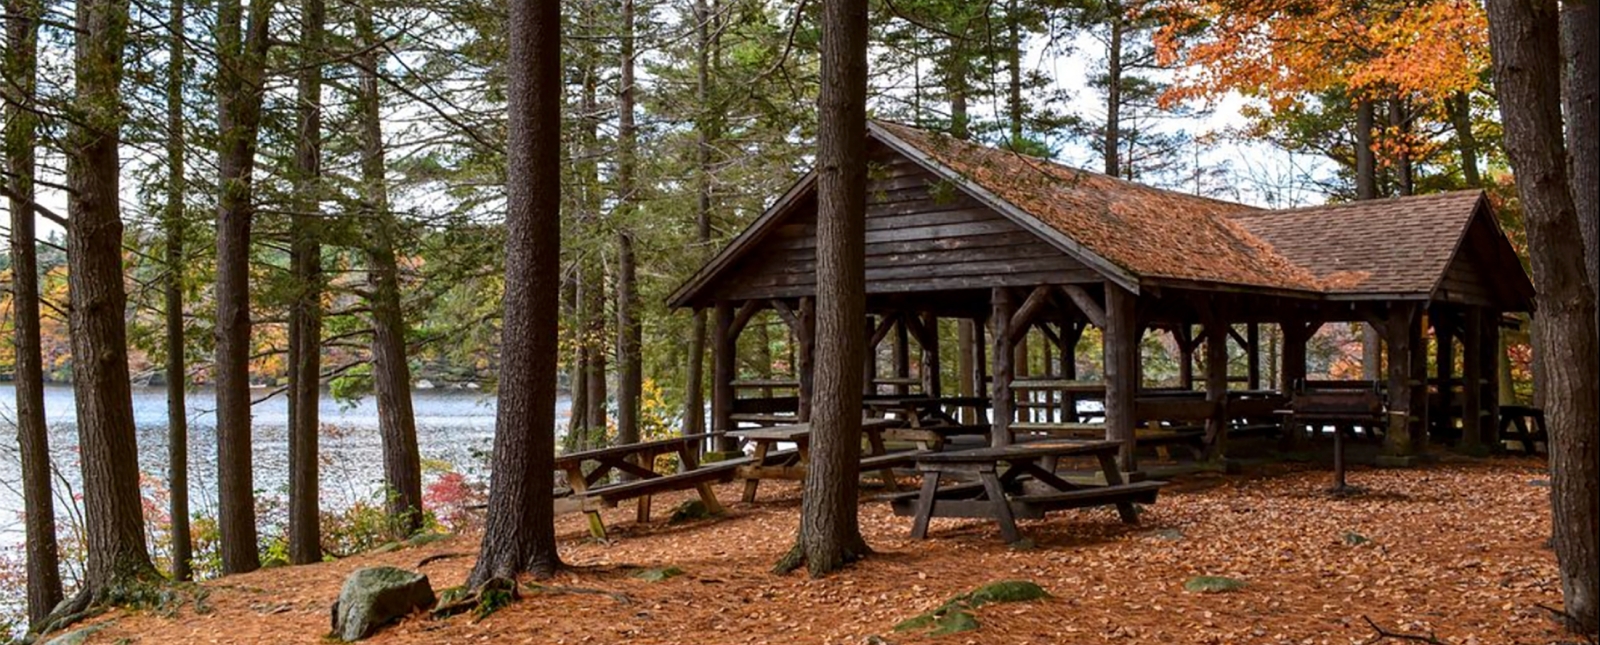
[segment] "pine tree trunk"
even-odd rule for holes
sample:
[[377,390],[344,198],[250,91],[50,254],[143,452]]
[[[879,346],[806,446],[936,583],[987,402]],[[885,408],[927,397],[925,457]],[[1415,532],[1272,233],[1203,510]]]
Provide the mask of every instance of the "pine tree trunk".
[[[374,388],[376,393],[385,477],[387,504],[392,529],[400,536],[411,535],[422,528],[421,470],[411,389],[412,379],[406,351],[407,328],[401,303],[399,267],[395,253],[400,225],[389,206],[385,172],[386,168],[378,76],[377,38],[369,6],[358,9],[355,22],[358,39],[362,47],[358,104],[361,138],[361,165],[363,214],[365,221],[373,329],[372,349]],[[555,360],[544,364],[547,369],[554,370]],[[549,315],[560,316],[557,309]],[[553,279],[559,280],[559,270]]]
[[1561,112],[1562,61],[1558,41],[1549,37],[1560,28],[1556,0],[1492,0],[1487,3],[1495,83],[1500,98],[1506,148],[1524,207],[1533,277],[1539,288],[1534,326],[1535,354],[1562,360],[1545,360],[1536,374],[1544,399],[1549,435],[1553,537],[1570,628],[1590,633],[1600,630],[1600,539],[1595,529],[1600,511],[1600,347],[1596,347],[1596,302],[1583,267],[1572,259],[1584,256],[1579,219],[1569,187]]
[[[608,397],[606,335],[606,291],[604,266],[597,251],[590,251],[587,258],[580,260],[588,324],[585,340],[589,362],[585,371],[586,408],[583,412],[587,430],[586,443],[597,447],[605,442]],[[599,54],[592,39],[579,42],[583,70],[581,106],[582,111],[584,159],[581,164],[583,216],[592,235],[597,235],[602,226],[600,212],[602,202],[598,161],[603,154],[599,146],[598,136],[600,107],[598,102]],[[585,23],[592,29],[599,29],[598,0],[587,0],[583,5]]]
[[[714,109],[710,104],[710,61],[715,44],[711,35],[711,11],[704,0],[695,0],[694,14],[698,44],[696,67],[696,93],[698,105],[696,125],[696,170],[697,192],[696,217],[696,240],[699,246],[698,253],[702,258],[709,257],[711,237],[712,181],[712,142],[716,135],[713,124],[715,117]],[[707,312],[703,309],[695,309],[689,341],[685,394],[686,401],[683,434],[698,434],[706,431],[705,417],[704,370],[707,335]]]
[[1120,177],[1121,164],[1119,160],[1123,30],[1120,5],[1111,2],[1110,39],[1107,52],[1107,75],[1106,118],[1102,148],[1105,175],[1115,177]]
[[36,91],[38,21],[44,6],[36,0],[10,0],[4,5],[7,18],[5,57],[2,68],[7,82],[0,86],[6,108],[4,137],[5,169],[11,178],[0,177],[0,184],[10,183],[8,207],[10,218],[11,297],[15,348],[15,412],[22,476],[27,585],[27,613],[30,624],[37,628],[63,596],[59,567],[47,426],[45,418],[33,179],[35,174],[36,118],[25,106],[33,106]]
[[1010,47],[1007,51],[1008,97],[1008,122],[1012,147],[1020,145],[1024,134],[1023,122],[1026,108],[1022,99],[1022,70],[1021,59],[1023,44],[1020,28],[1017,4],[1016,0],[1008,1],[1006,17]]
[[813,577],[830,573],[870,552],[859,530],[858,505],[863,350],[866,343],[860,327],[865,316],[864,251],[866,186],[866,151],[867,3],[863,0],[829,0],[823,4],[818,147],[818,210],[817,321],[810,463],[805,477],[798,542],[794,551],[777,566],[781,570],[793,569],[803,562]]
[[324,0],[302,0],[301,67],[298,83],[296,153],[295,157],[296,205],[290,223],[290,263],[296,291],[289,311],[289,340],[288,447],[290,468],[288,533],[289,559],[294,565],[321,562],[319,502],[319,428],[321,329],[321,252],[317,222],[320,212],[322,112],[321,107],[323,40],[325,9]]
[[617,404],[618,444],[631,444],[640,441],[639,410],[642,384],[641,333],[638,317],[637,272],[633,227],[637,141],[634,115],[635,103],[634,0],[622,0],[621,10],[622,32],[618,108],[619,114],[616,225],[618,229],[617,341],[618,383]]
[[1600,302],[1600,248],[1600,104],[1600,26],[1600,17],[1595,0],[1570,0],[1562,4],[1561,24],[1565,71],[1562,95],[1566,118],[1566,143],[1569,155],[1570,176],[1574,205],[1578,214],[1585,251],[1589,282],[1597,302]]
[[171,544],[172,578],[179,581],[192,579],[192,542],[188,497],[188,433],[186,399],[188,380],[185,349],[183,290],[183,274],[186,269],[184,220],[186,183],[185,166],[185,142],[183,104],[185,46],[184,42],[185,6],[183,0],[171,0],[169,26],[170,37],[167,76],[167,130],[168,178],[163,228],[166,236],[166,278],[164,282],[168,429],[169,499],[169,536]]
[[523,572],[547,578],[560,566],[554,531],[553,500],[555,374],[559,280],[561,184],[560,176],[562,72],[560,4],[552,2],[513,2],[509,10],[509,47],[506,269],[502,353],[504,357],[499,393],[489,506],[479,557],[466,583],[472,589],[496,577],[514,579]]
[[1409,120],[1405,100],[1399,97],[1389,100],[1389,124],[1398,139],[1394,146],[1395,154],[1393,169],[1395,177],[1396,195],[1407,196],[1414,194],[1414,170],[1409,145]]
[[259,567],[252,466],[252,444],[250,383],[251,323],[249,280],[250,239],[253,210],[251,183],[261,115],[262,89],[268,44],[268,23],[272,2],[263,0],[251,4],[245,33],[241,34],[242,11],[239,0],[219,1],[216,34],[220,69],[216,83],[220,140],[218,144],[219,192],[217,216],[215,389],[216,393],[219,546],[224,574],[249,572]]
[[123,284],[120,167],[119,151],[123,109],[119,89],[128,20],[128,5],[109,0],[80,0],[77,5],[76,107],[82,111],[69,128],[66,148],[69,191],[68,252],[71,346],[74,362],[74,389],[81,455],[87,568],[84,586],[97,601],[116,600],[121,590],[158,577],[147,555],[128,362],[125,320],[126,300]]
[[[1375,109],[1371,101],[1361,100],[1356,103],[1357,120],[1355,132],[1356,187],[1358,200],[1368,200],[1377,198],[1376,163],[1374,148]],[[1370,381],[1380,380],[1383,376],[1381,365],[1382,343],[1381,335],[1371,324],[1361,324],[1363,353],[1362,368],[1363,378]]]

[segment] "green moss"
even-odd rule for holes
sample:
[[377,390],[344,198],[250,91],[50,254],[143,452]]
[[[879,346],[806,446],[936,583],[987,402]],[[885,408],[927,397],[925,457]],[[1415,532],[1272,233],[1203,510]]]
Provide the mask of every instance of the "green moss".
[[404,541],[404,545],[410,547],[417,547],[441,541],[453,537],[451,533],[440,532],[436,533],[420,533],[411,537]]
[[1007,580],[987,584],[965,594],[955,596],[933,610],[898,623],[893,627],[896,632],[926,631],[928,635],[942,635],[974,630],[980,625],[971,611],[988,604],[1032,601],[1050,597],[1048,592],[1034,582],[1019,580]]
[[713,515],[702,500],[692,499],[682,503],[673,509],[670,516],[669,523],[678,523],[709,518]]
[[669,566],[665,567],[644,569],[633,574],[633,577],[650,582],[662,582],[681,575],[685,573],[682,569],[674,566]]
[[1186,591],[1202,593],[1219,593],[1235,591],[1245,588],[1248,584],[1243,581],[1225,577],[1215,576],[1197,576],[1189,579],[1183,585]]
[[1347,531],[1342,536],[1343,540],[1347,545],[1354,546],[1359,546],[1372,541],[1364,535],[1351,531]]

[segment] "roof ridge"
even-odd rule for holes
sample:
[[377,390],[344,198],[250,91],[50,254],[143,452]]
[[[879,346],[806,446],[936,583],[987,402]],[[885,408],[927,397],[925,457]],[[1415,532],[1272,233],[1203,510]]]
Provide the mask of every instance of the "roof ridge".
[[1405,201],[1430,201],[1451,198],[1464,198],[1470,196],[1474,198],[1486,192],[1482,189],[1468,188],[1421,194],[1386,196],[1372,199],[1335,202],[1286,208],[1259,209],[1230,214],[1232,218],[1269,216],[1283,214],[1295,214],[1314,211],[1342,210],[1352,208],[1367,208],[1393,204]]

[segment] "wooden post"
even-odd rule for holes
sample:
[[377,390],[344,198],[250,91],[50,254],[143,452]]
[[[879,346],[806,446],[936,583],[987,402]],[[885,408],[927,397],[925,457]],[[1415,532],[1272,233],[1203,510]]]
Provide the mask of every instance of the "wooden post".
[[1227,403],[1228,375],[1228,354],[1227,347],[1228,327],[1221,312],[1213,311],[1204,324],[1206,355],[1206,370],[1205,387],[1207,400],[1212,406],[1211,416],[1207,423],[1207,431],[1209,458],[1215,461],[1225,461],[1228,429]]
[[733,332],[734,310],[731,302],[723,300],[716,303],[714,312],[713,371],[712,393],[713,397],[712,422],[713,432],[721,433],[717,442],[717,450],[728,451],[737,450],[736,441],[724,433],[736,429],[731,417],[735,392],[732,383],[735,377],[737,339]]
[[1260,331],[1258,323],[1251,322],[1246,324],[1246,345],[1245,349],[1247,362],[1247,389],[1259,390],[1261,386]]
[[1479,454],[1485,451],[1482,417],[1482,398],[1484,394],[1484,359],[1489,356],[1482,347],[1486,340],[1483,331],[1483,317],[1479,308],[1471,307],[1465,311],[1463,321],[1462,429],[1461,448],[1464,452]]
[[982,319],[974,319],[974,341],[972,346],[974,354],[974,380],[973,385],[975,396],[987,396],[990,390],[988,386],[988,368],[986,330],[986,321]]
[[1013,419],[1013,404],[1011,384],[1014,374],[1013,360],[1015,356],[1009,327],[1014,307],[1013,298],[1009,290],[1003,286],[992,289],[992,318],[994,343],[993,352],[994,381],[991,402],[992,413],[991,428],[991,445],[996,447],[1008,445],[1012,442],[1010,426]]
[[877,345],[874,341],[876,337],[877,325],[873,316],[869,314],[865,321],[865,337],[867,341],[865,350],[863,354],[863,394],[870,396],[876,394],[877,359],[878,355]]
[[1410,410],[1413,421],[1409,426],[1412,454],[1420,454],[1426,452],[1429,440],[1428,431],[1430,427],[1429,417],[1428,374],[1427,357],[1428,352],[1427,337],[1427,324],[1422,314],[1424,310],[1419,308],[1408,329],[1411,350],[1410,379],[1412,385]]
[[[1077,348],[1086,325],[1075,322],[1068,322],[1060,326],[1061,348],[1061,358],[1060,375],[1063,380],[1077,380],[1076,357]],[[1064,423],[1075,423],[1079,421],[1076,406],[1077,399],[1075,393],[1065,392],[1062,396],[1062,414]]]
[[921,372],[923,392],[925,396],[936,397],[941,397],[941,363],[940,358],[938,318],[933,313],[924,313],[921,318],[922,334],[918,337],[918,342],[921,349]]
[[1105,405],[1106,439],[1122,442],[1119,457],[1120,468],[1127,473],[1135,470],[1134,398],[1138,386],[1136,296],[1114,283],[1106,282],[1105,287],[1103,342],[1103,357],[1106,392]]
[[797,346],[795,368],[799,383],[797,417],[802,422],[810,421],[810,417],[814,383],[815,311],[815,299],[809,296],[800,298],[798,315],[799,325],[794,334]]
[[1483,355],[1480,359],[1482,369],[1483,389],[1480,399],[1483,410],[1479,435],[1492,452],[1499,452],[1502,445],[1499,435],[1501,373],[1499,369],[1499,362],[1507,359],[1501,341],[1499,321],[1501,313],[1488,309],[1483,309],[1478,312],[1481,320],[1481,334],[1480,349]]
[[[910,365],[908,332],[906,318],[912,314],[908,312],[901,312],[897,317],[894,333],[895,335],[892,350],[894,377],[898,379],[906,379],[910,377]],[[894,392],[901,397],[909,394],[909,387],[903,380],[896,383],[893,388]]]
[[1179,350],[1179,369],[1178,378],[1179,386],[1186,390],[1193,389],[1193,380],[1194,351],[1196,344],[1192,326],[1186,322],[1174,328],[1173,332],[1175,343]]
[[[960,397],[975,397],[974,382],[975,366],[973,321],[966,319],[957,320],[957,390]],[[963,424],[972,424],[977,422],[977,409],[969,407],[961,407],[959,419]]]
[[1443,435],[1453,434],[1454,418],[1452,411],[1455,388],[1453,381],[1455,377],[1454,370],[1455,355],[1453,326],[1455,321],[1455,316],[1436,308],[1433,317],[1433,326],[1436,343],[1436,376],[1438,383],[1437,387],[1440,403],[1436,416],[1430,411],[1431,424]]
[[1388,364],[1387,375],[1388,381],[1387,400],[1388,420],[1384,443],[1384,451],[1388,456],[1402,457],[1412,455],[1411,436],[1409,431],[1411,396],[1411,329],[1416,305],[1409,303],[1396,303],[1391,305],[1384,331],[1387,338]]
[[[1297,318],[1280,323],[1281,336],[1283,340],[1281,355],[1282,362],[1278,371],[1280,379],[1278,386],[1283,394],[1291,397],[1306,376],[1307,366],[1307,346],[1312,328]],[[1307,429],[1302,423],[1294,422],[1292,416],[1284,422],[1281,445],[1285,451],[1301,450],[1305,444]]]

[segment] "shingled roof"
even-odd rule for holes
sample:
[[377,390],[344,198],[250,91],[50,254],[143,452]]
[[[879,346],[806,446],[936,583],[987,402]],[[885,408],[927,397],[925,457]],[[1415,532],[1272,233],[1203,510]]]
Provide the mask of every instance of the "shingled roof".
[[[1531,305],[1532,286],[1491,214],[1481,190],[1283,210],[1269,210],[1152,187],[999,148],[992,148],[899,124],[872,121],[868,136],[909,158],[1114,281],[1136,291],[1146,286],[1249,288],[1327,298],[1431,298],[1462,249],[1469,230],[1475,230],[1479,257],[1490,264],[1488,278],[1521,309]],[[791,211],[801,195],[816,190],[809,174],[671,297],[673,304],[680,307]]]

